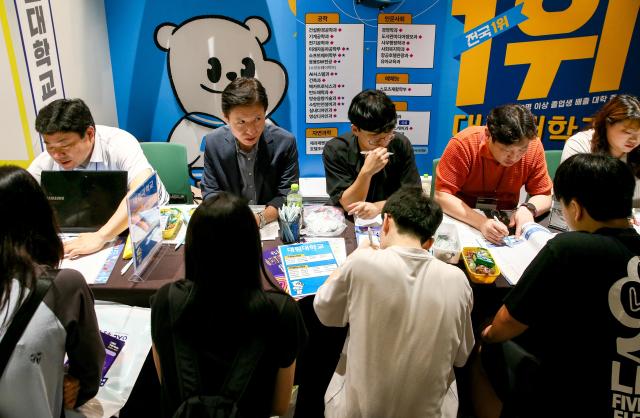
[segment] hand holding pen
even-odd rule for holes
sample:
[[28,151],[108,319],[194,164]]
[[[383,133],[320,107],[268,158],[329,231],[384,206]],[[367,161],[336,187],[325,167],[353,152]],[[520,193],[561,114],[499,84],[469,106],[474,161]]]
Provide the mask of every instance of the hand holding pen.
[[375,242],[373,229],[371,227],[367,227],[367,238],[369,239],[361,239],[359,243],[358,248],[368,248],[379,249],[379,243]]
[[484,237],[491,242],[497,245],[500,245],[504,243],[503,241],[504,237],[508,236],[509,232],[507,226],[498,219],[497,216],[493,216],[493,218],[487,218],[482,225],[480,229]]

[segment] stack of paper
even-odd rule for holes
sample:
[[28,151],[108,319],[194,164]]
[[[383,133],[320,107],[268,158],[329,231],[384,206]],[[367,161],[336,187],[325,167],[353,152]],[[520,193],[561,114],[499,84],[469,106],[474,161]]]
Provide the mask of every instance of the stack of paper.
[[324,204],[329,200],[329,196],[326,191],[326,181],[324,177],[308,177],[299,179],[300,193],[303,198],[303,203],[308,204]]

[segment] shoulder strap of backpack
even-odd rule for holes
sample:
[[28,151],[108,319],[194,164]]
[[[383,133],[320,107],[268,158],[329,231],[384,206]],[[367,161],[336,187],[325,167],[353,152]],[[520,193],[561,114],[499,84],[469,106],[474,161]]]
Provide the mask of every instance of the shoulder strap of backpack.
[[175,362],[177,379],[181,398],[183,400],[187,399],[195,394],[200,390],[201,382],[197,358],[197,354],[193,348],[187,344],[181,339],[176,337],[174,326],[178,313],[184,305],[188,295],[177,291],[175,283],[169,286],[168,301],[171,323],[171,333],[173,344]]
[[242,397],[254,371],[264,351],[266,344],[264,336],[260,335],[253,338],[242,347],[236,355],[234,361],[222,387],[221,394],[227,398],[238,402]]
[[6,332],[0,344],[0,378],[2,376],[14,349],[39,305],[53,282],[50,278],[45,279],[39,278],[36,282],[35,288],[34,288],[26,301],[21,305]]
[[[260,336],[251,340],[249,344],[242,347],[236,355],[219,394],[236,402],[241,398],[262,355],[266,344],[264,337]],[[175,332],[171,331],[172,336],[177,372],[178,383],[181,399],[184,400],[197,394],[201,387],[201,379],[196,352],[187,344],[175,336]],[[180,307],[182,307],[187,297],[185,294],[180,295],[175,289],[175,285],[171,285],[169,289],[169,305],[172,324],[174,324]]]
[[[253,373],[259,362],[266,347],[266,335],[262,334],[253,339],[240,350],[236,357],[229,373],[222,388],[222,394],[236,402],[241,399],[247,387]],[[279,316],[286,301],[283,297],[278,305],[269,298],[269,302],[274,304],[276,316]]]

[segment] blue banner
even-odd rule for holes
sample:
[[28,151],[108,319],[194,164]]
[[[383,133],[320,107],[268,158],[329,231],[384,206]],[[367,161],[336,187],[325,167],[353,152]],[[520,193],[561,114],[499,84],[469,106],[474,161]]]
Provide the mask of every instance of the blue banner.
[[456,47],[454,51],[455,57],[466,51],[515,27],[528,18],[522,14],[523,3],[519,5],[484,23],[467,32],[456,40]]

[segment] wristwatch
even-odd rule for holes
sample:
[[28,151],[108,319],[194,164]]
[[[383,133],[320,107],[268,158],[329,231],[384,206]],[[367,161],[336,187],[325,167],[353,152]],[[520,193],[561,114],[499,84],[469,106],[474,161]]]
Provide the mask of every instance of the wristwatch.
[[260,212],[258,212],[259,222],[259,228],[263,228],[266,224],[266,220],[264,216],[264,212],[262,211]]
[[529,202],[523,202],[519,207],[519,208],[524,206],[525,207],[531,212],[534,218],[537,216],[537,209],[535,205],[533,203]]

